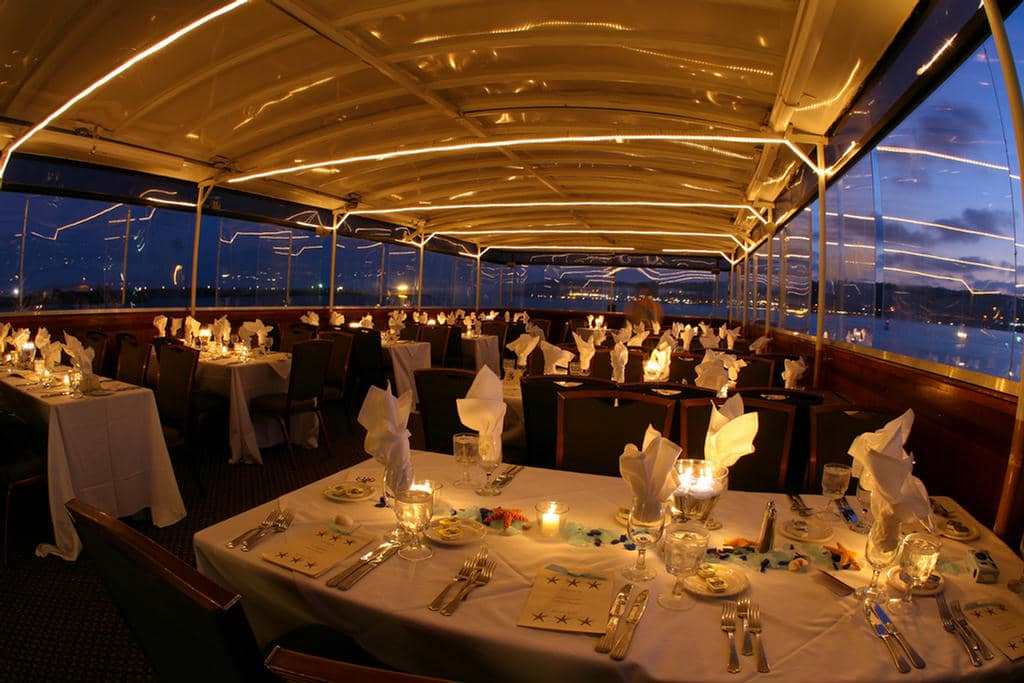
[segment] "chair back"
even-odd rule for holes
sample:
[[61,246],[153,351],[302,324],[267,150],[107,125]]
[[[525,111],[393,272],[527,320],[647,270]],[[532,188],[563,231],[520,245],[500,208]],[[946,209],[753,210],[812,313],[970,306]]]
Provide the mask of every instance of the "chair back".
[[735,390],[746,401],[750,399],[771,401],[793,406],[795,411],[793,433],[787,470],[786,491],[801,491],[807,474],[810,450],[810,411],[812,407],[820,405],[824,402],[824,395],[814,392],[774,387],[750,387]]
[[193,386],[199,358],[199,351],[181,344],[168,344],[163,347],[159,360],[160,370],[155,396],[161,422],[183,429],[187,429]]
[[120,381],[141,386],[145,383],[147,375],[147,369],[151,353],[151,344],[141,344],[133,337],[121,337],[115,377]]
[[586,328],[588,324],[586,318],[571,318],[564,323],[562,338],[562,343],[570,344],[574,344],[575,340],[574,341],[573,333],[582,328]]
[[419,409],[423,423],[426,450],[443,453],[453,453],[452,435],[456,433],[472,431],[462,425],[458,414],[456,400],[465,397],[476,375],[474,371],[457,369],[438,368],[417,369],[413,372],[419,403]]
[[702,356],[694,353],[681,352],[671,354],[669,374],[669,381],[677,383],[685,383],[689,385],[695,384],[697,376],[696,369],[702,360]]
[[319,339],[333,343],[332,349],[325,379],[326,384],[343,390],[346,385],[354,338],[353,335],[338,331],[328,331],[320,334]]
[[557,434],[558,394],[566,392],[582,391],[599,389],[612,390],[616,386],[608,380],[585,377],[571,377],[551,375],[534,375],[521,377],[520,382],[523,406],[527,465],[554,468],[556,463]]
[[558,393],[556,464],[558,469],[613,476],[619,475],[619,458],[628,442],[641,447],[648,426],[653,426],[664,436],[669,437],[676,401],[672,399],[618,390],[590,390]]
[[221,587],[141,533],[103,512],[73,498],[65,506],[98,573],[159,677],[168,681],[196,680],[239,681],[268,680],[261,667],[261,652],[242,609],[240,597]]
[[108,337],[107,333],[99,330],[90,330],[86,332],[83,342],[83,347],[93,349],[94,355],[92,362],[93,371],[98,374],[104,374],[105,370],[104,364],[105,362]]
[[318,331],[316,326],[304,323],[293,323],[283,327],[279,351],[287,353],[292,352],[294,346],[298,343],[315,339]]
[[481,326],[481,334],[486,335],[495,335],[498,339],[499,352],[505,351],[506,337],[508,326],[504,321],[495,319],[495,320],[482,321]]
[[415,341],[419,339],[420,329],[422,327],[419,323],[411,322],[407,322],[403,328],[399,332],[399,339],[409,341]]
[[449,337],[453,328],[448,325],[423,325],[420,329],[420,341],[426,342],[430,344],[431,367],[440,368],[445,366],[446,353],[448,349]]
[[[644,352],[634,349],[629,349],[624,375],[625,383],[630,384],[643,382],[643,367],[648,357]],[[590,371],[590,376],[595,378],[611,380],[613,375],[611,356],[612,349],[598,348],[591,360]]]
[[321,401],[326,377],[334,345],[333,341],[311,340],[296,343],[292,349],[291,369],[289,378],[288,399],[289,404],[306,401],[316,400],[319,405]]
[[547,319],[535,319],[531,318],[530,323],[541,329],[544,334],[544,339],[550,343],[557,343],[550,338],[551,321]]
[[848,452],[849,447],[857,436],[866,432],[877,431],[895,418],[899,417],[900,413],[875,406],[853,405],[823,405],[810,408],[810,454],[804,486],[807,492],[820,492],[821,476],[824,465],[828,463],[839,463],[850,464],[852,459]]
[[747,366],[741,369],[736,384],[736,388],[759,387],[765,387],[770,386],[775,364],[774,360],[761,358],[754,356],[742,356],[741,359],[746,362]]
[[266,668],[281,680],[296,683],[446,683],[445,679],[431,678],[392,670],[366,666],[333,659],[329,659],[298,651],[284,648],[278,645],[273,648],[265,661]]
[[[744,398],[745,413],[756,412],[758,416],[758,430],[753,442],[754,452],[743,457],[729,469],[729,489],[755,491],[784,491],[785,487],[795,411],[793,406],[767,401]],[[686,458],[704,459],[704,446],[710,421],[712,400],[717,405],[724,403],[726,399],[688,399],[680,401],[681,417],[680,441]]]
[[352,355],[350,361],[349,384],[354,393],[349,392],[350,398],[359,406],[365,394],[371,384],[383,388],[385,381],[385,376],[380,332],[370,328],[351,328],[353,339]]

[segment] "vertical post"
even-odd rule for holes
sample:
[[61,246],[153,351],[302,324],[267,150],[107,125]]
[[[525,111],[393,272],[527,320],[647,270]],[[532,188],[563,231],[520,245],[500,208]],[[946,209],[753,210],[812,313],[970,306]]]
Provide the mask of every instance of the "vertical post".
[[[998,3],[994,0],[983,0],[986,13],[998,55],[1011,114],[1018,160],[1024,159],[1024,105],[1013,55],[1006,33]],[[1024,379],[1019,384],[1013,433],[1007,465],[993,529],[999,535],[1007,533],[1022,470],[1022,451],[1024,451],[1024,393],[1020,392],[1024,386]]]
[[729,282],[727,308],[727,320],[730,327],[732,327],[734,312],[735,284],[735,263],[730,262]]
[[786,279],[787,279],[788,241],[784,231],[780,236],[780,270],[779,293],[779,309],[777,323],[777,327],[781,329],[786,329],[787,296]]
[[219,284],[221,280],[221,258],[223,239],[223,218],[218,223],[218,233],[214,283],[215,287],[215,291],[214,306],[220,306],[219,295]]
[[381,262],[379,274],[378,306],[382,306],[383,302],[385,286],[386,268],[386,264],[387,244],[383,243],[380,243],[381,253]]
[[287,257],[286,268],[285,299],[284,305],[287,307],[290,306],[291,280],[292,261],[294,234],[290,229],[289,236],[288,253]]
[[201,222],[202,218],[202,207],[215,185],[205,181],[199,183],[197,195],[193,247],[191,277],[190,308],[190,315],[195,316],[196,312],[197,290],[198,264]]
[[481,289],[482,255],[478,245],[478,252],[476,260],[477,264],[475,297],[475,309],[478,313],[480,309]]
[[756,326],[758,319],[758,313],[757,311],[759,291],[759,270],[758,255],[755,250],[751,255],[752,266],[751,283],[751,291],[752,295],[751,300],[751,325]]
[[[823,343],[825,308],[826,270],[826,180],[824,173],[819,171],[818,176],[819,246],[818,273],[818,286],[813,386],[816,390],[821,387],[821,370],[823,350]],[[817,164],[820,169],[825,169],[825,153],[824,144],[819,142],[817,146]]]
[[767,336],[770,330],[771,324],[772,300],[772,243],[775,236],[773,233],[767,241],[766,289],[766,309],[764,329],[763,335]]
[[612,267],[610,271],[609,303],[606,307],[608,311],[616,311],[616,296],[615,289],[616,273],[618,272],[618,268]]
[[336,211],[332,213],[331,250],[329,284],[328,311],[333,314],[336,285],[335,281],[336,277],[336,262],[337,240],[337,234],[340,227],[338,224]]
[[123,240],[123,253],[121,275],[121,306],[126,306],[127,278],[127,264],[129,248],[129,243],[131,223],[131,207],[127,205],[126,224]]
[[720,270],[714,270],[713,273],[714,280],[713,285],[713,307],[712,316],[717,318],[718,310],[719,286]]
[[423,276],[424,274],[424,251],[425,253],[423,237],[422,236],[419,245],[419,259],[417,285],[417,309],[421,308],[422,304]]
[[23,225],[21,237],[21,242],[19,264],[18,287],[18,310],[22,310],[24,295],[24,269],[25,251],[27,232],[27,224],[29,212],[29,199],[26,197],[23,219]]
[[743,276],[742,293],[743,304],[741,319],[741,324],[745,333],[748,318],[749,298],[750,253],[747,252],[742,263],[742,278]]

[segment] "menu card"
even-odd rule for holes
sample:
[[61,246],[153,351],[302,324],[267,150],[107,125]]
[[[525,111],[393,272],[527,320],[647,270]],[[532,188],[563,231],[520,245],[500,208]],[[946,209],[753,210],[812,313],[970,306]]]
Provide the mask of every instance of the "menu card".
[[283,545],[263,553],[262,558],[267,561],[311,577],[319,576],[346,558],[356,553],[369,543],[374,536],[366,532],[333,529],[325,525],[320,525],[301,535],[290,534],[291,538]]
[[989,643],[994,644],[1011,662],[1024,658],[1024,615],[1016,608],[1000,602],[988,601],[963,604],[964,612],[969,621]]
[[613,594],[613,581],[603,576],[565,569],[556,565],[549,565],[539,570],[518,620],[518,626],[550,630],[603,635]]

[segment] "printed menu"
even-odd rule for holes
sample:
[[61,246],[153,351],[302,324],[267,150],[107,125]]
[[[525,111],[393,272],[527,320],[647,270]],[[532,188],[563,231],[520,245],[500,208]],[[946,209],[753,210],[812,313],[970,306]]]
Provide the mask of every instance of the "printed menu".
[[355,530],[341,530],[324,525],[319,525],[305,533],[299,534],[291,533],[286,543],[278,547],[268,550],[262,554],[264,560],[311,577],[319,576],[343,560],[365,547],[374,538],[371,534]]
[[612,580],[598,575],[568,570],[553,564],[539,570],[516,625],[525,627],[568,632],[599,634],[604,633],[614,589]]

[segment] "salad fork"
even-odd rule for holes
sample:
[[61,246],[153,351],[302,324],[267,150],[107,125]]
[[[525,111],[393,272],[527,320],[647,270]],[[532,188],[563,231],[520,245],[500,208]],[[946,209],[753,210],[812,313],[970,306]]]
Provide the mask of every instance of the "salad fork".
[[742,629],[743,634],[741,654],[745,656],[750,656],[754,653],[752,643],[750,627],[750,611],[751,605],[749,597],[745,596],[740,599],[737,604],[737,614],[738,618],[737,627]]
[[488,561],[475,572],[473,576],[459,592],[454,599],[449,602],[441,611],[443,615],[448,616],[452,615],[461,603],[468,595],[471,591],[490,582],[496,565],[495,561]]
[[446,596],[452,587],[459,583],[470,579],[476,568],[476,562],[474,557],[469,557],[464,563],[455,576],[449,581],[428,606],[430,610],[435,611],[440,610]]
[[723,604],[723,608],[721,620],[721,630],[726,634],[729,648],[727,670],[730,673],[738,673],[740,669],[739,659],[737,654],[735,638],[737,611],[736,603],[729,601]]
[[294,513],[290,511],[282,511],[270,526],[260,530],[254,535],[241,543],[241,550],[244,552],[249,552],[259,540],[272,531],[278,533],[287,530],[294,518]]
[[757,668],[759,673],[769,673],[770,671],[761,637],[762,629],[760,607],[756,604],[748,606],[748,616],[747,631],[753,635],[754,645],[757,657]]
[[226,543],[227,548],[232,549],[243,542],[246,538],[272,525],[279,512],[275,509],[269,513],[265,519],[259,523],[257,527],[251,528]]

